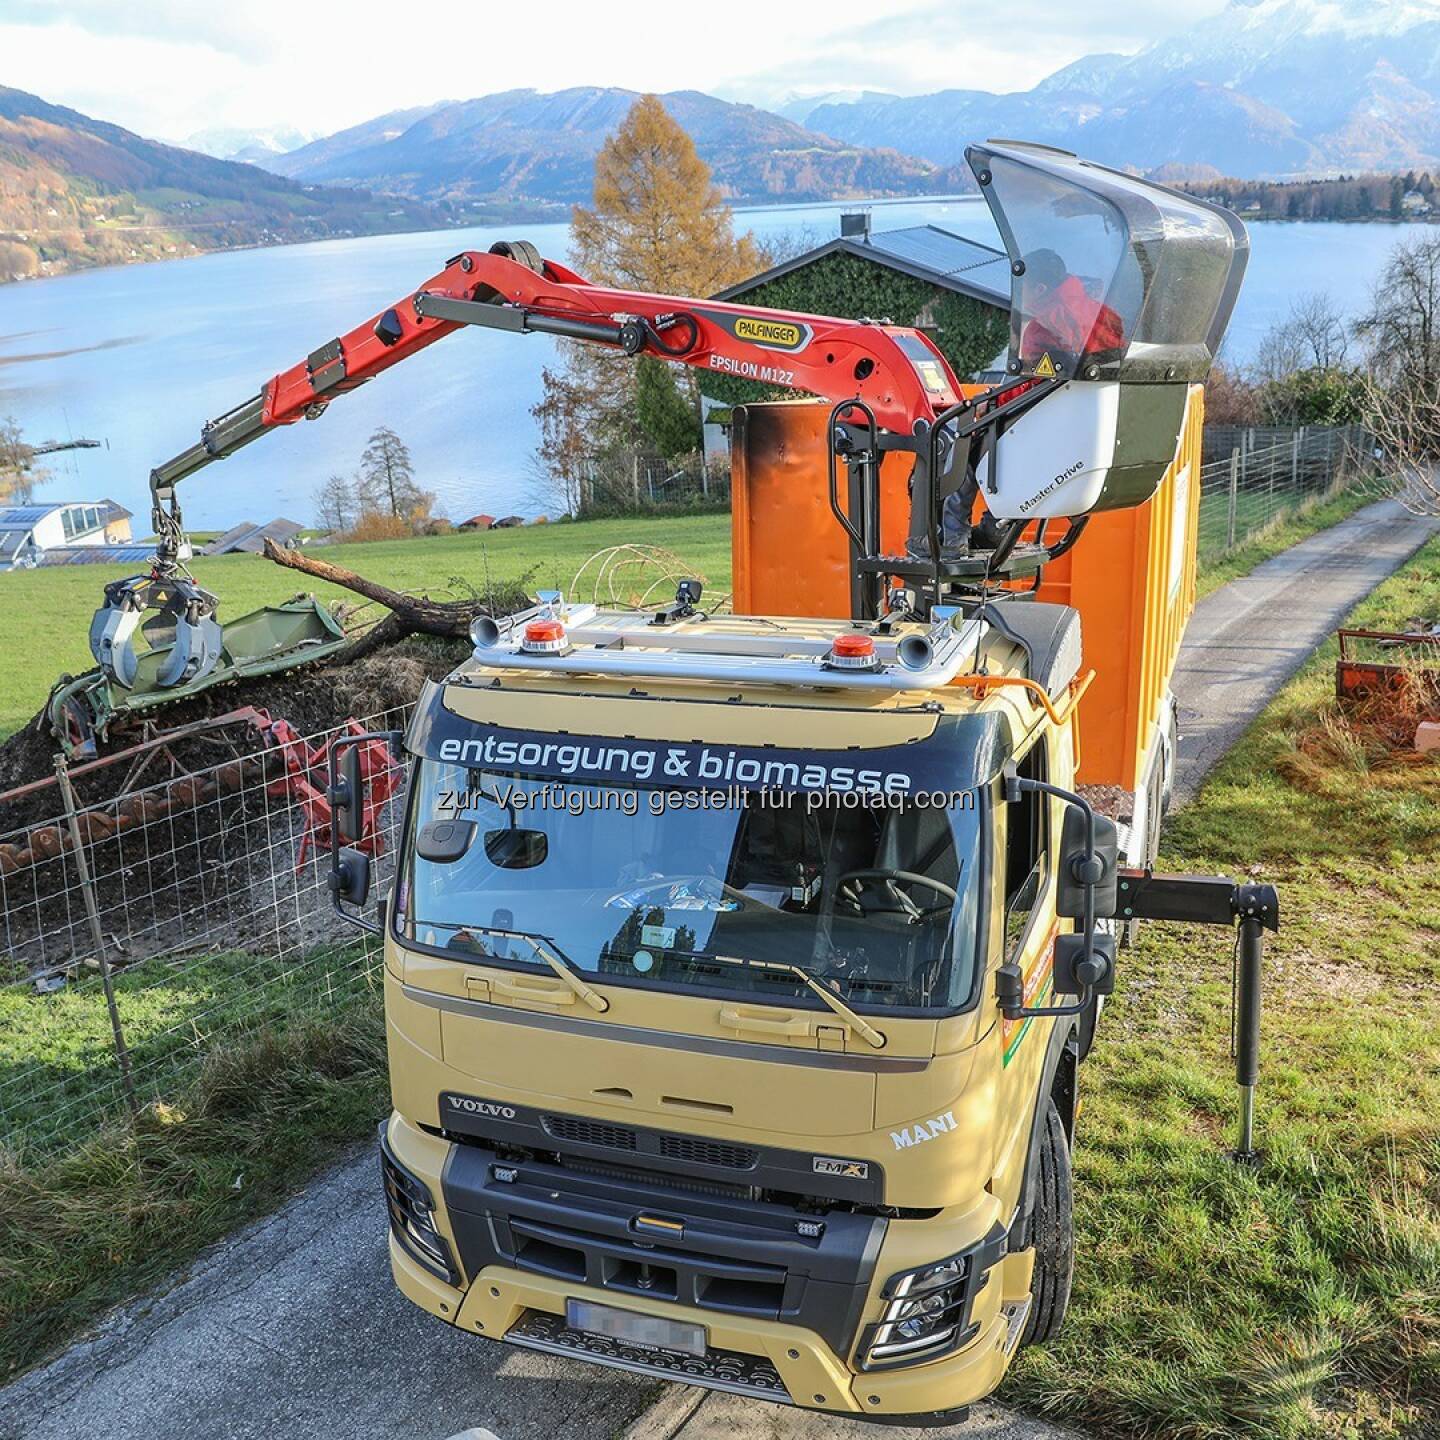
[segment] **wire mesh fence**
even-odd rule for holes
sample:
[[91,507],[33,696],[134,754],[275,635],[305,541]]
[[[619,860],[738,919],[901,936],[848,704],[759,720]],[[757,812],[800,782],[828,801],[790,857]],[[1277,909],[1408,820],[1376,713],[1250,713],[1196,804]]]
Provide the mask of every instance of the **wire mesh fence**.
[[727,509],[731,498],[731,476],[728,456],[694,454],[673,461],[636,452],[623,452],[587,462],[577,481],[578,515],[585,518],[670,509]]
[[[198,771],[185,771],[89,805],[67,805],[68,778],[42,791],[49,814],[0,835],[0,1140],[12,1150],[53,1151],[84,1137],[106,1118],[173,1093],[220,1039],[359,1004],[378,1005],[379,945],[335,915],[327,884],[330,831],[328,789],[331,746],[342,733],[399,728],[406,713],[395,709],[307,738],[281,727],[265,747]],[[363,748],[370,798],[361,846],[371,853],[376,883],[388,879],[400,820],[401,770],[382,743]]]
[[1198,547],[1200,564],[1221,558],[1266,529],[1350,487],[1372,484],[1380,473],[1373,440],[1361,426],[1271,428],[1211,427],[1206,428],[1201,476]]

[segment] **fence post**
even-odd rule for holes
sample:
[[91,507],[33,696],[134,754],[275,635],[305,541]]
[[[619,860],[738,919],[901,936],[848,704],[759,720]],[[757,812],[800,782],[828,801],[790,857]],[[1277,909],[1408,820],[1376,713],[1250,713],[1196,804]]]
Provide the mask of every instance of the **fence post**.
[[74,795],[65,754],[61,752],[55,756],[54,765],[65,810],[73,853],[92,940],[95,948],[112,1030],[112,1037],[127,1102],[132,1113],[138,1113],[139,1105],[134,1085],[130,1056],[118,1010],[104,937],[77,814]]
[[1227,550],[1233,549],[1236,542],[1237,505],[1241,454],[1240,447],[1231,450],[1230,475],[1228,505],[1228,527]]
[[1303,428],[1297,431],[1292,438],[1292,490],[1298,494],[1299,484],[1299,463],[1301,439]]

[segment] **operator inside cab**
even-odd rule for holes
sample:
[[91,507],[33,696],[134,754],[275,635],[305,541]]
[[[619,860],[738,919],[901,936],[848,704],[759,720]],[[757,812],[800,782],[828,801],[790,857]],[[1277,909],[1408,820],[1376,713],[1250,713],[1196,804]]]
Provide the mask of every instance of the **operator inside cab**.
[[[1063,363],[1072,370],[1081,359],[1115,359],[1125,350],[1125,323],[1116,308],[1093,296],[1085,281],[1071,272],[1057,250],[1039,247],[1025,256],[1020,357],[1027,369]],[[994,549],[999,529],[987,509],[976,522],[973,517],[980,485],[972,462],[958,488],[946,498],[942,511],[942,559],[960,558],[977,550]],[[1003,403],[1029,384],[1028,380],[1001,393],[995,403]]]
[[1059,357],[1118,356],[1125,348],[1124,322],[1115,308],[1092,295],[1084,280],[1069,271],[1062,257],[1053,249],[1039,248],[1026,256],[1023,283],[1025,325],[1022,332],[1020,351],[1022,362],[1034,367],[1048,355],[1054,360]]

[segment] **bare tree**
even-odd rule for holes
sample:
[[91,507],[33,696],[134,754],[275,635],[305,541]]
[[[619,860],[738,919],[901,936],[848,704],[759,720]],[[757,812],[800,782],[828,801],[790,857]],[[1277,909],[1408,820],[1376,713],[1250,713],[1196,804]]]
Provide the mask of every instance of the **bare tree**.
[[1384,456],[1397,499],[1415,514],[1440,515],[1440,356],[1440,237],[1432,235],[1395,244],[1376,283],[1369,311],[1357,320],[1354,331],[1367,345],[1368,378],[1365,401],[1365,422]]
[[1330,296],[1322,292],[1310,292],[1294,299],[1285,319],[1270,328],[1258,348],[1255,365],[1258,378],[1263,383],[1281,381],[1299,371],[1308,369],[1333,370],[1344,368],[1348,361],[1349,339],[1344,321]]
[[1385,458],[1390,491],[1412,514],[1440,517],[1440,386],[1401,376],[1393,384],[1384,385],[1371,378],[1366,387],[1365,424]]
[[31,501],[36,484],[49,477],[46,473],[35,469],[33,461],[33,450],[24,442],[19,424],[13,417],[0,418],[0,503],[25,505]]
[[316,492],[315,499],[317,527],[328,532],[345,532],[352,528],[359,514],[360,502],[355,483],[338,474],[331,474]]
[[1389,385],[1418,383],[1421,395],[1432,395],[1440,378],[1440,235],[1400,242],[1394,247],[1376,283],[1370,309],[1355,322],[1355,333],[1367,345],[1369,369],[1378,382]]

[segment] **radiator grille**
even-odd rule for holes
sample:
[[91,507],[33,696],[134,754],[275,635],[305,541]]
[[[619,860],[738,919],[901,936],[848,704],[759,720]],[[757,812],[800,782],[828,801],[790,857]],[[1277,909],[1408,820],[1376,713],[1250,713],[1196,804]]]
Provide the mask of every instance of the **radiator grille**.
[[753,1169],[759,1158],[754,1149],[698,1137],[679,1135],[662,1135],[659,1141],[659,1151],[662,1156],[684,1162],[741,1170]]
[[576,1117],[553,1115],[547,1115],[542,1119],[546,1132],[556,1138],[578,1144],[632,1152],[638,1148],[636,1132],[624,1127]]
[[648,1153],[682,1163],[739,1171],[752,1170],[759,1162],[759,1152],[754,1148],[696,1136],[635,1130],[629,1127],[580,1117],[548,1114],[541,1118],[546,1133],[555,1139],[574,1144],[628,1153]]

